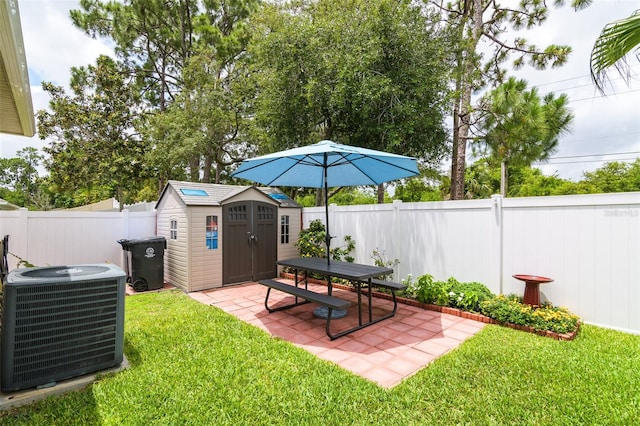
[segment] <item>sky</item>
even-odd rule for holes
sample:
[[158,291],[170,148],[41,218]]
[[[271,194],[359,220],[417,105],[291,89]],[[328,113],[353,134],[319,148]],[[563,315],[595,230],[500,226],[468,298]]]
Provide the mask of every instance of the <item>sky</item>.
[[[551,44],[570,45],[573,51],[568,62],[560,68],[537,71],[527,66],[513,74],[517,77],[527,79],[529,87],[537,87],[541,95],[552,91],[557,94],[566,93],[570,100],[569,106],[575,117],[570,133],[561,137],[557,151],[547,163],[537,166],[547,175],[555,174],[563,179],[580,180],[585,172],[601,167],[607,161],[631,161],[640,156],[640,60],[634,57],[630,58],[633,77],[627,86],[615,72],[611,72],[612,84],[604,97],[596,90],[589,77],[589,56],[594,42],[602,29],[608,22],[627,17],[640,8],[640,0],[596,0],[590,8],[577,12],[569,7],[553,9],[547,22],[541,26],[519,35],[541,47]],[[41,89],[41,81],[47,81],[68,88],[71,67],[92,64],[100,54],[113,54],[107,41],[92,39],[73,26],[69,17],[69,10],[78,8],[79,1],[65,0],[19,0],[19,6],[33,101],[35,111],[48,108],[49,96]],[[11,158],[18,151],[30,145],[39,149],[47,144],[36,135],[32,138],[0,134],[0,157]],[[503,5],[516,0],[504,0]],[[512,40],[515,34],[506,36]]]

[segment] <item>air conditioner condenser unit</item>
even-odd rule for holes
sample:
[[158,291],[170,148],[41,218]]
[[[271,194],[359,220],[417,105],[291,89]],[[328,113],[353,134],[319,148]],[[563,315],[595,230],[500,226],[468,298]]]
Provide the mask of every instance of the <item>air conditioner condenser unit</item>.
[[85,264],[36,268],[16,269],[9,273],[4,289],[0,359],[1,391],[7,392],[45,385],[120,365],[123,360],[124,328],[124,306],[126,274],[118,266],[107,264]]

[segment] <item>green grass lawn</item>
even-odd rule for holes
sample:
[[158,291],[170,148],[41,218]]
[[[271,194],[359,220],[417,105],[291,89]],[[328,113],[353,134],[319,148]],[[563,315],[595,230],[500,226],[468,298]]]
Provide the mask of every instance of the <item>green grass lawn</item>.
[[494,325],[489,326],[455,350],[439,359],[395,388],[387,390],[245,323],[215,308],[196,302],[180,292],[173,291],[126,297],[125,353],[131,365],[128,370],[104,376],[86,390],[55,397],[0,414],[0,424],[57,425],[175,425],[179,424],[212,425],[303,424],[307,425],[374,424],[404,425],[411,424],[559,424],[614,424],[625,425],[640,424],[640,337],[585,325],[573,342],[563,342]]

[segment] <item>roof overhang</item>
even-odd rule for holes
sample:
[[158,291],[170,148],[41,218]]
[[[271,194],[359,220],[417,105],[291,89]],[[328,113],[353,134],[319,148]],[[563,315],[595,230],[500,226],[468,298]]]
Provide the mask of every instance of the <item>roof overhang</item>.
[[0,133],[5,133],[33,137],[36,128],[25,52],[17,0],[0,0]]
[[0,199],[0,211],[3,210],[16,210],[20,209],[20,207],[8,202],[5,200],[1,198]]

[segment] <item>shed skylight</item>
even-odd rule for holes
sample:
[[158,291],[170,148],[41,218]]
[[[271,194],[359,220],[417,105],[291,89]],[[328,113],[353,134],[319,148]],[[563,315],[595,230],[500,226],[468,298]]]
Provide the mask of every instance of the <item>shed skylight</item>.
[[201,196],[205,197],[209,195],[207,193],[205,190],[199,189],[180,189],[181,193],[186,196]]
[[276,193],[271,193],[273,194],[269,194],[269,195],[271,198],[279,200],[288,199],[288,196],[284,195],[286,194]]

